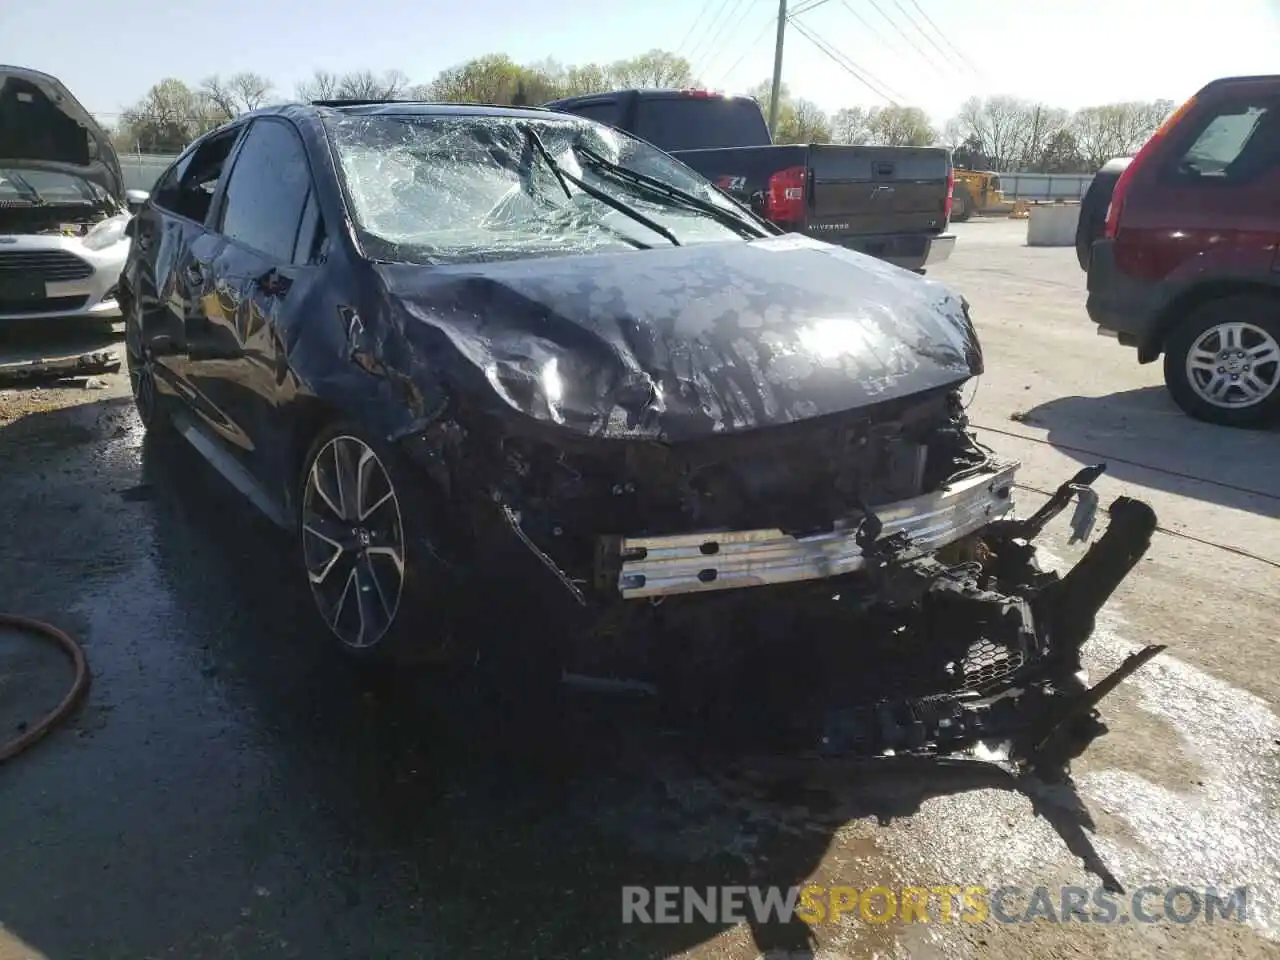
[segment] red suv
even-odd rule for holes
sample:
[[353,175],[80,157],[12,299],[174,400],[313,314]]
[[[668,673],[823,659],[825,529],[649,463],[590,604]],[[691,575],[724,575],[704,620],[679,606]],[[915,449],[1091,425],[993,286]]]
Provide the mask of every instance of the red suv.
[[[1088,250],[1088,313],[1101,332],[1137,349],[1139,362],[1150,363],[1163,354],[1165,382],[1174,400],[1191,416],[1214,423],[1245,427],[1280,421],[1280,76],[1226,78],[1210,83],[1172,115],[1115,178],[1099,178],[1091,190],[1112,190],[1102,235]],[[1100,197],[1087,197],[1082,208],[1100,205]]]

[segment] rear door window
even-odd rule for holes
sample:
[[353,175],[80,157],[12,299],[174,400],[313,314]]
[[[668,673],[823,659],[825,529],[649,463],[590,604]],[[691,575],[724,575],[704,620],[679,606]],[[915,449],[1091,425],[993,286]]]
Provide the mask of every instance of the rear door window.
[[1280,166],[1280,103],[1260,102],[1227,104],[1199,123],[1188,146],[1176,155],[1171,172],[1178,180],[1208,183],[1243,182]]
[[634,134],[666,151],[764,145],[770,143],[767,126],[759,105],[749,98],[699,97],[647,97],[642,95],[636,103]]
[[309,167],[301,138],[287,121],[263,118],[253,124],[237,157],[228,182],[219,231],[228,238],[282,263],[293,263],[300,226],[312,186]]

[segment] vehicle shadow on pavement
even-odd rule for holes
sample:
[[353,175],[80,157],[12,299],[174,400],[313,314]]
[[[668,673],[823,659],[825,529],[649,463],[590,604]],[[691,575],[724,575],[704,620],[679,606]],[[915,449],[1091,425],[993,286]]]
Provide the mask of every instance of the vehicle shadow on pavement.
[[[42,882],[27,883],[0,864],[0,920],[49,958],[69,956],[298,956],[657,957],[695,950],[733,925],[702,920],[658,924],[622,923],[623,887],[801,886],[808,882],[866,887],[901,884],[903,877],[871,826],[839,844],[860,854],[833,865],[828,856],[838,830],[861,818],[885,824],[915,814],[929,799],[976,789],[1022,790],[1091,870],[1110,876],[1089,843],[1090,819],[1069,788],[1020,783],[989,765],[886,767],[852,777],[779,775],[696,750],[651,701],[567,699],[535,715],[480,696],[464,676],[358,672],[331,650],[313,623],[306,585],[291,575],[287,538],[258,518],[186,447],[147,445],[137,468],[93,477],[80,491],[89,501],[44,541],[21,531],[25,561],[37,568],[78,543],[111,558],[110,575],[123,574],[102,628],[84,628],[96,684],[89,703],[111,703],[117,718],[99,736],[68,746],[69,731],[53,735],[26,771],[16,763],[6,775],[34,777],[40,797],[48,787],[41,762],[71,767],[60,782],[76,790],[101,777],[104,803],[128,806],[126,834],[117,836],[113,809],[62,795],[59,810],[35,813],[61,822],[45,842],[76,851],[74,858],[36,850]],[[751,941],[709,948],[717,957],[808,957],[838,935],[842,955],[889,954],[895,925],[810,926],[796,921],[752,923]],[[83,408],[23,417],[19,434],[35,438],[102,418]],[[0,820],[35,838],[47,834],[0,801]],[[13,485],[38,484],[56,506],[59,481],[42,473]],[[101,458],[81,436],[62,456]],[[30,613],[56,616],[48,587]],[[3,593],[25,599],[21,572]],[[70,923],[56,903],[75,902],[79,919]],[[111,862],[110,884],[86,866]],[[152,601],[164,617],[146,619]]]
[[1257,430],[1232,429],[1199,422],[1185,415],[1172,401],[1163,387],[1149,387],[1094,397],[1070,396],[1048,401],[1013,417],[1016,421],[1048,431],[1047,440],[1060,451],[1089,464],[1106,459],[1108,476],[1140,485],[1265,516],[1280,518],[1280,428]]

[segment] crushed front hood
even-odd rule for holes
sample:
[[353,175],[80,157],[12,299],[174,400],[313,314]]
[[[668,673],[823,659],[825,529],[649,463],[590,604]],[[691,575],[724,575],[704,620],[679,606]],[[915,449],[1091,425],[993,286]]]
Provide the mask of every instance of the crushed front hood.
[[696,245],[601,255],[555,257],[438,267],[379,265],[393,305],[404,317],[405,368],[437,371],[472,394],[487,394],[495,405],[588,436],[653,438],[672,441],[781,424],[873,405],[956,384],[982,372],[982,355],[964,303],[943,286],[872,258],[792,234],[766,240]]
[[0,166],[13,166],[54,171],[78,176],[97,184],[118,200],[124,196],[123,178],[118,158],[109,136],[65,86],[55,77],[30,69],[0,64]]

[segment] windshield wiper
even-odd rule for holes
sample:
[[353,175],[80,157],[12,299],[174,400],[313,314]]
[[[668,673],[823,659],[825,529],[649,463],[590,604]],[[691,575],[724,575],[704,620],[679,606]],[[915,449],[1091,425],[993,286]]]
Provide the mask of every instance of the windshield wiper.
[[29,202],[35,205],[44,205],[45,201],[38,191],[19,173],[15,170],[5,170],[5,176],[24,197]]
[[637,210],[605,192],[586,183],[561,167],[551,154],[536,131],[530,125],[520,125],[528,143],[542,158],[554,175],[567,197],[572,197],[567,184],[572,183],[583,192],[662,236],[675,246],[681,246],[680,241],[669,229]]
[[743,236],[752,239],[770,236],[765,230],[734,212],[656,178],[610,161],[588,147],[579,145],[576,149],[589,163],[606,174],[704,213]]

